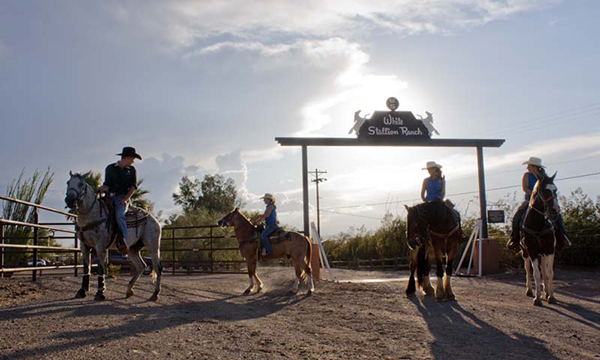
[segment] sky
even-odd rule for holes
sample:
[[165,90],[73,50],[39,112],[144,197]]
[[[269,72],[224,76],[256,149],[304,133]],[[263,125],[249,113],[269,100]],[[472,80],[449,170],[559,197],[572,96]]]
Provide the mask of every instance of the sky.
[[[273,138],[286,136],[347,137],[356,110],[365,114],[384,109],[387,97],[397,97],[401,108],[421,115],[430,110],[441,138],[506,138],[503,147],[484,149],[489,206],[520,189],[492,189],[520,184],[523,162],[530,156],[541,157],[558,179],[600,172],[600,47],[592,45],[600,30],[598,1],[521,0],[281,1],[53,1],[6,1],[0,3],[0,195],[23,168],[27,174],[50,166],[56,177],[44,204],[63,209],[68,172],[103,171],[123,146],[134,146],[145,159],[135,165],[151,200],[164,217],[178,211],[171,198],[183,176],[201,179],[215,172],[234,179],[247,210],[265,208],[259,197],[267,191],[276,195],[280,222],[302,228],[301,155],[298,148],[281,148]],[[331,235],[352,227],[377,228],[386,211],[402,217],[404,205],[416,203],[425,173],[421,168],[431,159],[443,164],[448,194],[461,212],[476,216],[477,204],[476,149],[444,148],[345,148],[309,148],[309,169],[327,170],[327,181],[321,184],[322,235]],[[594,200],[600,193],[599,175],[556,181],[563,196],[580,187]],[[315,191],[310,186],[311,220],[315,220]]]

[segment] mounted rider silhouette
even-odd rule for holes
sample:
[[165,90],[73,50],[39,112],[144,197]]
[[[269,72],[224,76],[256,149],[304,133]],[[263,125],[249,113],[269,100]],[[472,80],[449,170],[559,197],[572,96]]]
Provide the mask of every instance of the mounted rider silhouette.
[[[527,172],[523,174],[522,181],[522,189],[525,194],[523,201],[514,214],[512,221],[512,229],[510,239],[507,245],[510,249],[517,251],[520,249],[520,239],[521,221],[529,206],[532,192],[538,180],[547,176],[545,170],[546,166],[542,165],[542,159],[535,157],[530,157],[527,161],[523,162],[523,165],[527,165]],[[571,243],[566,235],[562,217],[560,214],[554,224],[557,243],[557,249],[566,248],[570,247]]]
[[[127,241],[127,227],[125,215],[129,207],[129,200],[137,188],[137,176],[135,167],[133,165],[136,159],[143,160],[133,147],[124,147],[121,153],[115,155],[122,157],[115,163],[109,164],[105,170],[105,180],[102,186],[98,189],[98,193],[108,193],[114,205],[116,220],[117,225],[123,235],[123,239],[126,247]],[[122,243],[119,250],[122,250]]]

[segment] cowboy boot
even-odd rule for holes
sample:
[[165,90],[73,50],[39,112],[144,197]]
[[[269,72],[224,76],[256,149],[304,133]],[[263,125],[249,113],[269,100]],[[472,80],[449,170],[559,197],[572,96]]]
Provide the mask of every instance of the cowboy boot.
[[517,251],[520,249],[520,242],[519,240],[520,236],[520,232],[516,230],[515,229],[512,233],[511,231],[511,235],[507,244],[507,247],[512,250]]

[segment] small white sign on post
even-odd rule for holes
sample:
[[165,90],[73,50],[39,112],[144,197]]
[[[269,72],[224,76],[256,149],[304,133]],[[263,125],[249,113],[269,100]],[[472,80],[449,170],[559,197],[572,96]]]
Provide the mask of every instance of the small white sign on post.
[[317,243],[320,250],[321,256],[328,271],[330,279],[333,281],[336,281],[335,277],[331,268],[330,267],[323,245],[314,222],[311,222],[313,237],[317,239]]

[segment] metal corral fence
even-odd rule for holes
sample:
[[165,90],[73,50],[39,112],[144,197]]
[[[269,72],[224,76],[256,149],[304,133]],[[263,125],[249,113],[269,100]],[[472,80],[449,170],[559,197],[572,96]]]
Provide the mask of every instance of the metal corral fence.
[[[42,270],[74,269],[74,276],[77,276],[77,269],[83,266],[78,264],[78,256],[80,252],[74,227],[75,221],[60,223],[39,223],[39,211],[42,210],[67,216],[72,219],[76,219],[75,215],[59,210],[41,205],[3,196],[0,196],[0,200],[6,201],[34,208],[33,223],[16,221],[0,218],[0,277],[10,276],[14,273],[32,271],[32,280],[36,280],[38,271],[41,275]],[[38,266],[39,252],[48,253],[72,253],[72,264],[64,265],[61,260],[58,265]],[[5,262],[7,254],[13,256],[17,254],[32,254],[32,265],[28,267],[26,262],[22,264],[12,264],[8,267]],[[40,245],[41,232],[44,232],[43,238],[55,240],[73,240],[73,247],[45,246]],[[73,227],[73,229],[63,228],[56,226],[64,226]],[[21,258],[26,260],[28,256],[26,255]],[[57,236],[57,233],[66,235]],[[29,244],[30,240],[34,244]]]
[[358,259],[351,261],[331,261],[330,263],[331,267],[336,268],[344,268],[354,270],[405,270],[409,268],[410,257],[395,257],[393,258],[388,258],[372,259],[362,260]]
[[177,274],[206,273],[246,273],[246,263],[240,255],[237,240],[233,237],[227,236],[226,232],[217,225],[193,225],[189,226],[168,226],[163,228],[163,236],[161,242],[161,261],[166,269],[166,273]]

